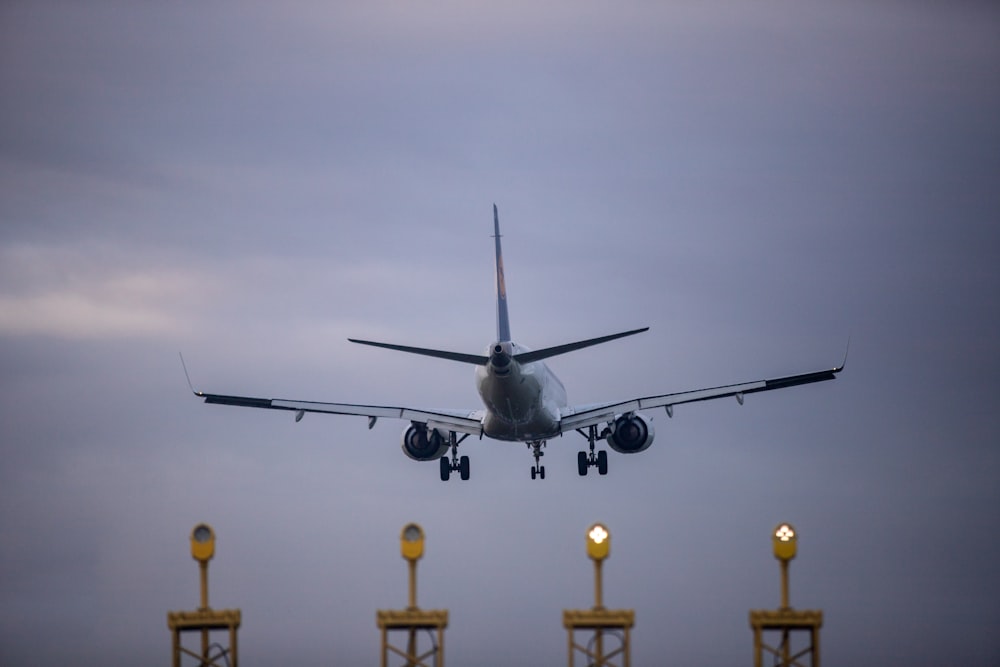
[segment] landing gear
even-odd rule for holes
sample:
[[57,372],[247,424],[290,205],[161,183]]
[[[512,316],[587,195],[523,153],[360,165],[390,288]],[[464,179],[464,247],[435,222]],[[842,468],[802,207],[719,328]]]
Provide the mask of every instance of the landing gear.
[[459,472],[460,478],[464,481],[468,480],[470,476],[470,465],[468,456],[461,456],[456,460],[445,456],[440,459],[440,477],[442,481],[448,481],[453,471]]
[[540,449],[546,445],[546,441],[542,440],[543,441],[533,441],[527,443],[528,447],[532,449],[535,463],[531,470],[531,477],[534,481],[536,478],[545,479],[545,467],[540,465],[540,457],[545,454]]
[[589,467],[597,467],[599,475],[606,475],[608,470],[607,452],[604,450],[595,453],[595,444],[598,439],[597,426],[592,424],[585,435],[582,430],[576,429],[589,440],[589,453],[585,451],[578,452],[578,474],[586,477]]
[[460,477],[464,482],[470,478],[470,464],[468,456],[457,456],[457,450],[458,444],[467,437],[467,434],[463,435],[461,440],[457,439],[457,434],[454,432],[450,432],[450,441],[451,453],[440,458],[440,480],[447,481],[450,479],[451,473],[455,471],[459,472]]

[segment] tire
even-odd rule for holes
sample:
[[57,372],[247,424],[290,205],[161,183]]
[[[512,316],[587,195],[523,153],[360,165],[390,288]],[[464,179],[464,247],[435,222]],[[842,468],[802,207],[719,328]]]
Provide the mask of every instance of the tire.
[[539,475],[542,480],[546,479],[545,478],[545,469],[542,465],[539,469]]
[[440,479],[443,481],[448,481],[450,477],[451,468],[449,459],[445,456],[440,459]]
[[536,479],[537,472],[535,467],[533,466],[531,469],[531,476],[532,480]]
[[467,481],[470,476],[470,464],[468,456],[461,456],[459,462],[460,476],[463,481]]
[[580,476],[586,476],[588,471],[589,463],[587,459],[587,453],[581,450],[578,454],[578,472]]
[[600,475],[606,475],[608,471],[607,451],[603,450],[598,452],[597,459],[597,463],[598,471]]

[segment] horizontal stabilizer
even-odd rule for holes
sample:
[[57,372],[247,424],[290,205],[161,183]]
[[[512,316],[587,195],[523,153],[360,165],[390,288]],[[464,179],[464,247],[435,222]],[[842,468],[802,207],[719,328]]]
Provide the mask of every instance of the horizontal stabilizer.
[[528,363],[545,359],[580,349],[636,334],[647,331],[650,327],[645,327],[639,329],[566,344],[543,349],[524,352],[514,355],[514,359],[520,363]]
[[476,365],[486,365],[490,359],[486,356],[415,347],[370,341],[348,338],[350,342],[405,352],[427,356],[451,360]]

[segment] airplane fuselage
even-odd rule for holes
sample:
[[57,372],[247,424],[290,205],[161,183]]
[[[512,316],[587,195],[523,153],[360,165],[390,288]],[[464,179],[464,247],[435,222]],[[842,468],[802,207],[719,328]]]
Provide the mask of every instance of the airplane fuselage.
[[560,434],[560,413],[567,404],[565,388],[544,362],[539,361],[522,364],[511,358],[514,354],[530,351],[512,342],[496,342],[486,350],[490,360],[486,365],[476,367],[476,387],[485,408],[483,431],[486,436],[499,440],[516,441],[544,440]]

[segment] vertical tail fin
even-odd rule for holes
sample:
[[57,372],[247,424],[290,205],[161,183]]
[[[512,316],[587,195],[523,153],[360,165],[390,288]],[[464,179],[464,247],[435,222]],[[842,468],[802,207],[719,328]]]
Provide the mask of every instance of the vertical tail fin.
[[505,282],[504,274],[497,207],[494,203],[494,231],[496,258],[497,316],[497,333],[498,341],[507,342],[511,340],[510,333]]

